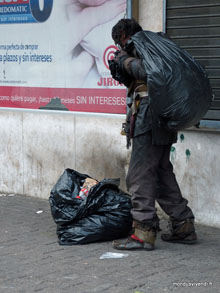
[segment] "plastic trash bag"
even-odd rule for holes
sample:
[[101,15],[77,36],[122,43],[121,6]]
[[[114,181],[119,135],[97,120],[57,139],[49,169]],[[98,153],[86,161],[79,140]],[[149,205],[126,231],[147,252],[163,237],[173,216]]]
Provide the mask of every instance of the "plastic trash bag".
[[148,90],[153,117],[158,124],[164,126],[170,130],[177,131],[198,124],[208,110],[212,100],[212,92],[206,72],[200,64],[189,54],[184,50],[179,47],[162,33],[156,33],[149,31],[140,31],[131,38],[138,53],[143,62],[147,76],[147,80]]
[[120,180],[105,179],[99,182],[90,189],[87,197],[84,199],[79,198],[78,195],[83,184],[86,178],[91,177],[85,174],[81,174],[71,169],[66,169],[52,190],[49,198],[49,202],[51,207],[51,212],[54,220],[57,225],[57,233],[60,245],[65,245],[84,244],[99,241],[107,241],[126,236],[130,231],[132,227],[131,204],[130,196],[120,190],[118,186]]

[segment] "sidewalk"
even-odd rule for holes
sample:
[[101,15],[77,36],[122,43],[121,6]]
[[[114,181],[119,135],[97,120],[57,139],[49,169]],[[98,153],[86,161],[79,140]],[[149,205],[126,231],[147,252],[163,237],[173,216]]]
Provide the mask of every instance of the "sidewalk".
[[[45,200],[15,195],[7,196],[0,194],[0,293],[17,292],[27,293],[36,292],[61,293],[59,292],[86,293],[101,292],[110,293],[181,292],[214,292],[220,292],[220,229],[212,228],[196,225],[199,241],[197,245],[186,245],[165,243],[158,238],[155,250],[150,252],[143,251],[125,252],[129,256],[116,259],[99,259],[106,252],[120,252],[112,249],[111,242],[96,243],[78,246],[60,246],[57,241],[56,226],[51,216],[49,202]],[[166,225],[163,221],[162,228]]]

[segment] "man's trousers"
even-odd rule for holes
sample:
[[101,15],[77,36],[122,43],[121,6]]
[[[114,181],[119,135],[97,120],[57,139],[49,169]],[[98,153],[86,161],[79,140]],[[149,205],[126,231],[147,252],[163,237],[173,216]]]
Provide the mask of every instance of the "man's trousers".
[[150,226],[159,226],[159,220],[156,212],[155,201],[157,201],[162,209],[172,220],[179,221],[189,218],[195,218],[190,208],[187,206],[188,202],[182,195],[174,174],[172,164],[170,161],[170,151],[171,145],[152,145],[152,140],[151,131],[133,138],[133,143],[130,163],[126,181],[128,189],[132,196],[132,203],[133,207],[131,211],[134,220],[146,223]]

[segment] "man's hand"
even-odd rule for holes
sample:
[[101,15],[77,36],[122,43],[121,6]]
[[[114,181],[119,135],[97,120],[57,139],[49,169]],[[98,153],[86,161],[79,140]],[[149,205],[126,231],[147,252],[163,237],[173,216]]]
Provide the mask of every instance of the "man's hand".
[[126,51],[122,50],[118,51],[117,51],[115,55],[115,59],[114,57],[115,62],[117,62],[119,64],[129,57],[129,56]]
[[115,55],[115,58],[111,60],[108,60],[109,66],[110,71],[112,76],[115,80],[119,81],[120,84],[124,84],[126,87],[130,87],[129,86],[132,81],[131,77],[129,75],[125,69],[124,66],[124,61],[129,58],[130,58],[128,54],[125,51],[121,50],[122,51],[117,51]]

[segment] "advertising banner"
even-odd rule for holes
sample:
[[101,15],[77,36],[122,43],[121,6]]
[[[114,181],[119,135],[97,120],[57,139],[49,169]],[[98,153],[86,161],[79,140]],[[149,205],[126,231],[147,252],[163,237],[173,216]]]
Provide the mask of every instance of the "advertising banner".
[[111,37],[111,30],[118,20],[125,16],[126,8],[126,0],[0,0],[0,29],[1,33],[0,48],[0,107],[75,111],[109,113],[126,113],[126,88],[111,78],[107,60],[111,59],[117,49]]

